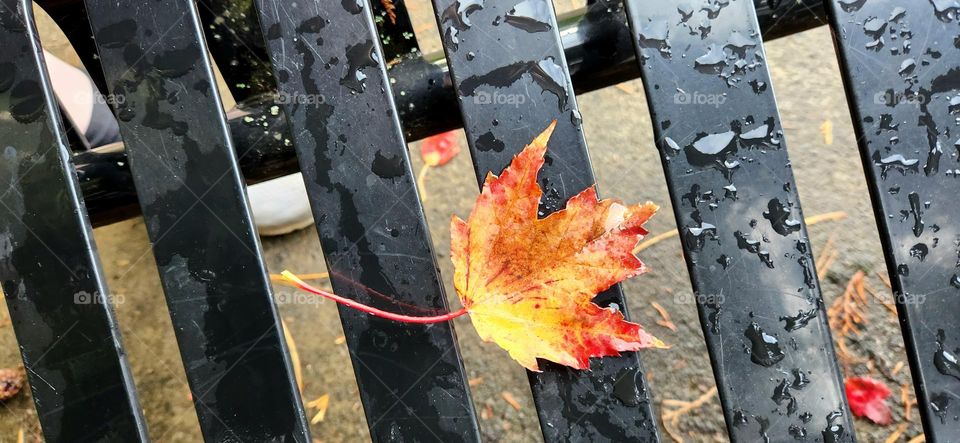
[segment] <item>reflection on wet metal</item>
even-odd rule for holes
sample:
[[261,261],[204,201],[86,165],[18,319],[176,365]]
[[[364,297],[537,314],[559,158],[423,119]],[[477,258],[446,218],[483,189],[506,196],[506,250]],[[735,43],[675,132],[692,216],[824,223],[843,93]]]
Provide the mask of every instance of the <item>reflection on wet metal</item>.
[[311,441],[260,250],[259,240],[248,209],[243,183],[207,53],[194,0],[155,2],[117,2],[106,0],[88,0],[86,4],[110,94],[125,98],[116,108],[148,234],[150,238],[192,396],[204,438],[210,441]]
[[0,283],[23,360],[44,438],[48,441],[148,441],[147,432],[112,308],[113,298],[107,289],[71,159],[68,144],[53,91],[48,80],[29,1],[1,0],[0,21],[0,184]]
[[886,0],[870,1],[832,0],[827,2],[852,114],[899,313],[926,439],[930,442],[960,442],[960,373],[956,357],[960,352],[960,279],[960,205],[956,204],[960,188],[960,119],[960,4],[952,1],[902,1]]
[[699,10],[680,0],[653,3],[630,0],[627,7],[646,92],[687,261],[731,439],[735,441],[791,441],[796,438],[849,443],[855,439],[817,281],[802,214],[772,92],[753,2],[746,0],[705,1]]
[[[294,98],[283,106],[304,176],[333,290],[338,294],[384,310],[412,315],[428,315],[448,310],[447,303],[396,110],[371,9],[366,2],[354,0],[326,3],[319,16],[314,4],[290,0],[258,0],[257,7],[281,95]],[[340,315],[371,437],[375,441],[479,441],[479,429],[452,323],[425,325],[403,324],[340,306]]]
[[[539,214],[544,216],[563,207],[567,199],[595,183],[580,126],[581,122],[551,3],[547,0],[435,0],[434,5],[454,89],[457,94],[478,181],[482,181],[488,172],[499,173],[521,149],[555,118],[558,122],[538,181],[544,193]],[[529,374],[544,439],[549,442],[577,440],[594,441],[658,441],[658,435],[642,367],[636,353],[627,353],[620,357],[591,360],[591,371],[578,371],[545,362],[539,363],[544,372]],[[618,285],[598,296],[597,303],[627,311]],[[608,18],[621,12],[618,6],[595,5],[594,14]]]

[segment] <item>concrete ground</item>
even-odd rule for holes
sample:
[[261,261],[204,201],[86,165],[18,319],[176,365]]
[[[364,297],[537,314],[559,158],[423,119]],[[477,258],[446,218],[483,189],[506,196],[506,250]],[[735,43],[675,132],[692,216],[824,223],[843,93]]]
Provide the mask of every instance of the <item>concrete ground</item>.
[[[842,293],[849,278],[860,269],[868,274],[868,284],[885,296],[891,295],[876,274],[885,275],[882,254],[828,28],[823,27],[766,44],[767,58],[781,111],[785,134],[806,215],[845,210],[850,217],[809,227],[815,257],[832,237],[837,257],[822,283],[827,304]],[[119,303],[115,306],[152,438],[159,442],[199,441],[200,435],[142,219],[137,218],[94,231],[110,287]],[[676,237],[644,250],[641,256],[654,271],[624,284],[633,317],[671,345],[673,349],[641,352],[659,412],[665,399],[692,400],[715,387],[695,307],[685,295],[692,291]],[[653,200],[664,208],[648,225],[653,235],[676,229],[657,151],[652,141],[651,125],[639,80],[578,97],[601,193],[630,202]],[[281,304],[280,311],[296,342],[302,366],[306,401],[329,393],[330,401],[325,420],[312,426],[314,439],[325,442],[368,441],[368,436],[334,304],[320,301],[306,304]],[[542,440],[524,371],[495,345],[480,343],[468,319],[456,319],[464,361],[470,377],[483,379],[472,391],[478,410],[490,409],[492,414],[480,422],[487,441],[522,442]],[[451,214],[467,215],[478,192],[466,152],[442,168],[431,170],[424,191],[428,198],[425,204],[437,255],[453,305],[457,305],[450,279],[448,220]],[[847,368],[847,376],[873,373],[895,389],[891,403],[896,423],[905,419],[897,385],[911,385],[907,369],[891,374],[897,363],[906,359],[895,318],[878,303],[870,302],[868,324],[850,348],[859,356],[872,356],[878,370],[855,364]],[[289,269],[301,272],[322,272],[324,265],[315,230],[307,229],[289,235],[262,240],[266,261],[271,272]],[[719,401],[715,396],[679,419],[678,432],[689,442],[727,441]],[[24,429],[28,442],[39,430],[28,390],[0,407],[0,441],[15,441],[18,429]],[[0,367],[16,367],[21,363],[11,327],[0,327]],[[881,428],[857,419],[861,441],[883,441],[896,426]],[[677,327],[676,333],[654,323],[659,317],[649,303],[656,300],[668,311]],[[425,35],[434,32],[428,10],[422,5],[413,12]],[[915,412],[901,442],[921,433]],[[511,392],[521,406],[518,412],[502,399],[502,392]],[[416,169],[421,168],[416,142],[410,146]],[[821,127],[832,124],[832,142],[828,143]],[[62,47],[62,42],[51,36],[48,48]],[[285,287],[275,287],[278,296],[292,293]],[[426,46],[436,45],[435,37]]]

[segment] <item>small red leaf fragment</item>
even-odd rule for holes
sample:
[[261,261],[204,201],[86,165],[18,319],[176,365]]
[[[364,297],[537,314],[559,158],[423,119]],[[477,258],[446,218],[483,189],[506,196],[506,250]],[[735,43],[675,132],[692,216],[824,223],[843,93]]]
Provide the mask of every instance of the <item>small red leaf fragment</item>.
[[845,385],[846,394],[852,412],[855,416],[864,417],[879,425],[889,425],[892,421],[891,411],[886,401],[891,394],[889,388],[879,381],[869,377],[853,377],[846,379]]
[[421,156],[425,164],[432,166],[440,166],[446,164],[460,152],[460,147],[457,141],[457,135],[456,131],[450,131],[426,138],[422,143],[421,148]]

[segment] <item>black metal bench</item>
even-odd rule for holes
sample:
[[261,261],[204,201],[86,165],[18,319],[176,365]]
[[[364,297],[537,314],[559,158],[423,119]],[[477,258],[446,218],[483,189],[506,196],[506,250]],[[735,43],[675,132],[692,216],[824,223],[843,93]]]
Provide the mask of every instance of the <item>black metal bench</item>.
[[[363,1],[214,0],[117,1],[37,0],[65,30],[103,92],[126,97],[116,109],[125,146],[71,155],[68,135],[49,84],[28,0],[0,0],[0,277],[45,436],[50,441],[145,441],[146,430],[91,236],[91,227],[144,214],[203,434],[208,441],[311,441],[245,196],[243,185],[298,170],[303,171],[335,292],[393,311],[448,309],[406,151],[406,142],[463,125],[478,178],[503,169],[514,153],[551,119],[559,120],[540,182],[546,193],[540,210],[547,214],[594,181],[574,94],[642,76],[730,437],[736,441],[789,441],[801,432],[816,442],[855,441],[853,430],[760,39],[772,38],[831,21],[898,308],[927,441],[960,442],[960,374],[954,356],[960,343],[960,234],[957,230],[960,157],[955,114],[960,112],[960,6],[950,2],[837,0],[790,2],[736,0],[591,2],[585,10],[558,21],[548,0],[433,1],[446,55],[445,63],[430,62],[420,52],[401,1],[395,23],[376,23],[384,6]],[[393,323],[345,309],[340,314],[372,438],[377,441],[478,441],[480,431],[453,329]],[[545,441],[656,441],[660,440],[640,357],[632,353],[593,362],[589,373],[550,365],[529,376]],[[324,102],[266,101],[249,108],[258,126],[224,118],[207,50],[219,61],[236,97],[325,97]],[[699,94],[725,98],[721,108],[677,106]],[[619,286],[596,298],[627,312]],[[488,100],[494,94],[522,94],[523,103]],[[393,159],[387,169],[370,169],[377,157]],[[774,402],[770,397],[786,379],[792,385]],[[346,67],[346,76],[330,75],[330,64]],[[394,302],[370,296],[371,290],[392,295]],[[93,297],[101,303],[75,303],[72,297]],[[749,342],[749,352],[728,343]],[[804,317],[784,326],[782,317]]]

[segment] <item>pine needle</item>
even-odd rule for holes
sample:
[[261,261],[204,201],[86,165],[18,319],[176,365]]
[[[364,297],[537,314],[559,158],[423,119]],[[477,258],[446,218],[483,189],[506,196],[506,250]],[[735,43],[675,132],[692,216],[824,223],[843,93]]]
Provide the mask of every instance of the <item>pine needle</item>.
[[501,396],[514,410],[519,411],[522,409],[521,405],[514,397],[511,392],[507,391],[501,392]]
[[894,318],[898,319],[898,313],[896,308],[893,303],[878,294],[873,290],[869,287],[865,287],[868,294],[869,294],[886,308],[890,312],[893,314]]
[[424,164],[417,176],[416,181],[420,196],[421,203],[425,203],[427,200],[426,179],[428,171],[433,167],[428,164]]
[[831,120],[824,120],[820,127],[820,131],[822,135],[825,145],[833,145],[833,125]]
[[302,395],[303,389],[303,385],[301,361],[298,352],[296,343],[288,327],[283,319],[281,319],[281,325],[283,329],[284,338],[289,352],[294,371],[295,378],[298,388]]
[[893,433],[892,433],[885,439],[884,443],[896,443],[900,438],[906,431],[908,427],[908,423],[903,423],[896,428]]
[[889,279],[884,273],[877,271],[875,271],[875,275],[890,289],[892,289],[892,287],[891,283]]
[[330,394],[325,394],[312,401],[307,403],[307,407],[317,409],[317,413],[313,416],[311,420],[311,424],[316,424],[321,422],[325,419],[325,415],[328,409],[330,398]]
[[898,361],[895,365],[891,372],[891,375],[895,376],[904,368],[905,364],[903,361]]
[[905,420],[910,421],[912,420],[912,414],[913,406],[917,404],[916,400],[911,398],[911,390],[909,385],[905,384],[900,386],[901,390],[901,401],[904,406],[904,414]]
[[835,332],[836,352],[838,359],[847,369],[851,364],[864,361],[855,355],[847,347],[847,339],[851,334],[860,335],[861,327],[867,323],[866,310],[866,298],[864,286],[865,275],[863,271],[857,271],[850,279],[844,292],[832,302],[827,312],[829,326]]
[[817,257],[815,262],[817,275],[819,279],[823,279],[826,275],[838,256],[838,251],[834,248],[834,243],[836,236],[835,232],[830,235],[819,256]]
[[671,330],[672,331],[677,332],[677,327],[672,321],[669,314],[664,307],[655,301],[651,301],[650,305],[656,310],[660,317],[660,319],[656,320],[656,324],[662,326]]

